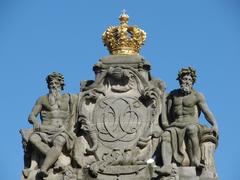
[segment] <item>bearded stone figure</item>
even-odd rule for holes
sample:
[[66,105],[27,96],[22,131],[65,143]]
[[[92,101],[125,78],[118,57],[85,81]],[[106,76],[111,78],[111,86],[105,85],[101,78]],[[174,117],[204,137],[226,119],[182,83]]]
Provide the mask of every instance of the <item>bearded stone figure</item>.
[[[174,168],[174,164],[180,167],[183,166],[188,166],[196,168],[197,172],[202,172],[209,173],[209,168],[212,173],[211,177],[216,177],[215,169],[214,167],[209,167],[208,160],[212,159],[211,155],[206,157],[206,153],[204,150],[204,142],[208,141],[214,143],[214,148],[217,143],[218,137],[218,128],[217,123],[214,116],[208,107],[203,94],[193,89],[193,86],[196,81],[196,72],[193,68],[190,67],[186,68],[182,68],[179,72],[177,79],[179,82],[180,88],[172,91],[169,93],[166,99],[166,115],[162,120],[162,126],[165,132],[162,134],[161,153],[163,166],[159,170],[160,174],[168,176],[172,174]],[[206,119],[212,126],[211,129],[198,123],[198,118],[201,112],[203,113]],[[187,161],[185,156],[189,156]],[[211,148],[207,150],[211,152]],[[211,166],[215,163],[211,163]]]
[[[23,171],[23,175],[27,180],[29,174],[32,170],[40,168],[37,174],[37,177],[41,178],[49,176],[48,171],[53,164],[57,161],[62,152],[66,154],[70,152],[73,147],[73,141],[75,136],[73,132],[74,120],[74,112],[75,112],[77,96],[68,94],[62,94],[62,90],[64,89],[64,78],[62,74],[55,72],[53,72],[46,77],[46,81],[48,85],[49,92],[46,96],[41,96],[36,102],[29,116],[28,121],[34,126],[32,131],[21,130],[24,139],[27,143],[28,148],[32,152],[31,155],[30,162],[26,163],[26,167]],[[38,122],[37,116],[40,114],[41,123]]]

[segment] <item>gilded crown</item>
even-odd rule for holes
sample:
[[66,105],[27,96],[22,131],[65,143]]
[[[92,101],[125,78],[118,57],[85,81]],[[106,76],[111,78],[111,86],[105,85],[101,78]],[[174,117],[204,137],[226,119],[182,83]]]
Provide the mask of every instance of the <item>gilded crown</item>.
[[120,54],[126,54],[131,55],[138,54],[141,47],[143,45],[146,38],[146,34],[147,33],[135,26],[129,26],[128,23],[129,17],[124,10],[121,14],[119,18],[120,22],[120,26],[112,26],[108,27],[106,31],[103,33],[102,38],[103,42],[105,47],[106,45],[110,53],[111,54],[115,55]]

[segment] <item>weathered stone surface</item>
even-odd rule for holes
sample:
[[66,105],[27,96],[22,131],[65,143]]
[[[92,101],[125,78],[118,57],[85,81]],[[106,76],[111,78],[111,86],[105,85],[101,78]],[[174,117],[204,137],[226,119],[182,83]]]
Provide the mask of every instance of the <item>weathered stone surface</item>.
[[[166,174],[171,175],[172,163],[175,163],[181,166],[187,165],[187,158],[189,163],[188,165],[193,166],[206,177],[215,178],[216,176],[216,172],[214,164],[214,153],[218,138],[218,130],[217,123],[213,115],[209,109],[205,99],[202,93],[200,93],[193,89],[193,85],[196,80],[196,72],[192,67],[180,69],[177,80],[179,80],[180,88],[170,92],[166,98],[166,110],[162,112],[167,114],[161,117],[165,117],[162,120],[162,125],[164,132],[162,135],[161,150],[161,154],[163,165],[158,171],[162,174]],[[201,113],[203,113],[206,119],[212,126],[211,128],[202,125],[198,122],[198,118]],[[185,170],[182,172],[190,172]]]
[[[191,68],[185,68],[180,71],[178,77],[180,88],[169,93],[165,93],[165,84],[162,80],[153,78],[150,72],[151,66],[143,57],[137,54],[140,47],[138,41],[142,43],[141,37],[132,38],[138,34],[126,34],[133,31],[126,27],[128,17],[124,13],[120,19],[125,22],[120,26],[124,29],[119,29],[118,36],[107,34],[103,37],[112,37],[111,41],[104,38],[105,42],[114,42],[114,37],[120,42],[129,42],[118,45],[106,44],[112,54],[101,59],[94,65],[95,80],[82,80],[79,94],[63,94],[64,80],[63,75],[55,72],[48,75],[46,79],[49,90],[48,94],[40,97],[36,102],[28,119],[34,128],[19,130],[22,136],[24,153],[24,167],[21,179],[26,180],[146,180],[212,180],[218,179],[215,167],[214,154],[218,139],[218,130],[216,120],[210,111],[202,94],[193,89],[196,78],[196,72]],[[204,114],[207,121],[212,125],[211,129],[198,123],[200,112]]]

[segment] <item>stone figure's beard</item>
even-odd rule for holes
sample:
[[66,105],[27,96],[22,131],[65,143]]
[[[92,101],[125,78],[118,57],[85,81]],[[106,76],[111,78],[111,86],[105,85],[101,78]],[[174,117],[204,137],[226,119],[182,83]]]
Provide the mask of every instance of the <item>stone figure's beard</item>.
[[192,89],[192,86],[188,84],[182,83],[180,86],[180,88],[184,94],[190,94]]
[[60,97],[61,97],[61,89],[59,88],[50,88],[49,91],[49,96],[48,94],[49,100],[50,105],[55,105]]

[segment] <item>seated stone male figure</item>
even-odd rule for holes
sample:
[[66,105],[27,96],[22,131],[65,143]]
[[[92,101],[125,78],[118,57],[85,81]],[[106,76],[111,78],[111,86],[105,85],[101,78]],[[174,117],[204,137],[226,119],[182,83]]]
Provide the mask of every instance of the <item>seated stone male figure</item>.
[[[41,176],[48,176],[47,172],[50,167],[54,164],[60,155],[65,146],[67,150],[71,150],[73,143],[74,135],[71,129],[71,120],[74,98],[77,98],[72,95],[66,94],[62,94],[61,92],[64,86],[64,79],[63,75],[59,73],[53,72],[46,77],[47,85],[48,83],[49,92],[48,94],[39,98],[33,108],[29,116],[29,122],[33,124],[34,130],[32,134],[29,139],[29,141],[38,152],[42,153],[45,157],[41,166],[39,174]],[[41,123],[38,122],[37,117],[40,113]]]
[[201,133],[207,128],[199,124],[198,119],[201,111],[204,114],[207,121],[212,125],[211,132],[218,133],[217,123],[213,115],[209,109],[205,100],[204,95],[196,91],[192,87],[196,80],[196,71],[190,67],[188,68],[184,68],[179,72],[177,80],[179,80],[180,88],[172,91],[168,96],[166,102],[166,110],[167,116],[163,120],[162,125],[165,131],[162,136],[161,152],[162,152],[163,165],[160,169],[160,172],[167,174],[171,174],[172,166],[171,164],[173,161],[181,165],[184,158],[182,150],[182,146],[185,141],[186,147],[186,151],[189,157],[191,166],[200,167],[204,166],[200,161],[201,157],[200,144]]

